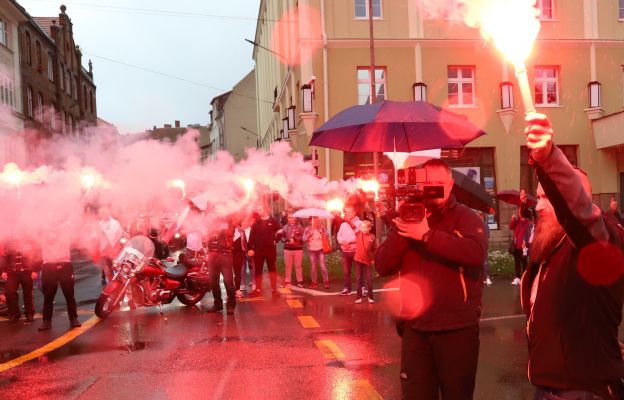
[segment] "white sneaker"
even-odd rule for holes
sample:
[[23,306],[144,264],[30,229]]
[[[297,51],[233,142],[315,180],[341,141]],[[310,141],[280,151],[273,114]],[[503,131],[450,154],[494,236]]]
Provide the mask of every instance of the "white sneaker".
[[492,285],[492,280],[489,278],[487,278],[485,282],[485,284],[489,286]]
[[368,303],[370,304],[374,304],[375,302],[372,298],[368,298]]
[[362,298],[357,298],[355,302],[357,304],[363,303],[361,302],[363,301]]
[[511,284],[515,286],[518,286],[520,283],[520,279],[516,277],[516,279],[515,277]]

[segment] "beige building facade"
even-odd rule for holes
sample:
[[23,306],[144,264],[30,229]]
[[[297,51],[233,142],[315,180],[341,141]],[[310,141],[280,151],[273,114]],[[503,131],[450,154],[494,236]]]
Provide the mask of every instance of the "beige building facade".
[[[481,184],[494,195],[497,191],[524,188],[534,191],[537,182],[527,162],[527,152],[524,143],[524,112],[513,70],[489,43],[481,38],[478,31],[456,20],[430,18],[417,6],[418,2],[405,0],[276,0],[261,1],[255,40],[256,84],[258,100],[258,130],[265,148],[280,135],[287,110],[294,106],[298,126],[288,133],[294,149],[309,155],[312,150],[308,145],[313,130],[341,110],[367,101],[370,90],[370,65],[368,1],[373,1],[377,96],[389,100],[410,101],[415,99],[415,83],[427,89],[424,100],[466,116],[488,133],[462,150],[442,149],[442,156],[453,168],[476,169]],[[618,150],[624,143],[623,123],[624,89],[624,9],[614,0],[539,0],[542,29],[526,66],[537,110],[549,116],[555,128],[557,144],[562,146],[570,161],[587,171],[593,183],[593,192],[596,202],[606,208],[609,198],[624,191],[624,155]],[[319,175],[335,179],[370,174],[372,156],[319,149]],[[287,10],[293,9],[299,3],[292,34],[279,40],[302,50],[313,48],[312,56],[286,61],[264,48],[275,50],[274,25]],[[304,113],[302,87],[311,82],[314,90],[313,111]],[[511,209],[501,203],[492,222],[502,228],[506,225]],[[506,82],[512,83],[513,105],[503,104],[502,88],[508,87]]]

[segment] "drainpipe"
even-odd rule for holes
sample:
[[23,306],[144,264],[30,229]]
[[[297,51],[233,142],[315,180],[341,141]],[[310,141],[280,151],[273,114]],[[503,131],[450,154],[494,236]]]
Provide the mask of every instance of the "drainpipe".
[[[325,21],[325,0],[321,0],[320,9],[321,7],[321,32],[323,43],[323,76],[324,118],[325,123],[328,119],[329,111],[329,103],[328,94],[329,90],[328,75],[328,44]],[[330,171],[330,152],[329,148],[325,148],[325,167],[327,178],[331,180]]]

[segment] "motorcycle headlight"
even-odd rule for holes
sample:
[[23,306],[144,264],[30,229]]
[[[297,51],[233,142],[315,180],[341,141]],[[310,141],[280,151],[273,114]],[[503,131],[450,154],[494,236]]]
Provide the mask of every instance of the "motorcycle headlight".
[[132,269],[130,265],[128,263],[124,263],[122,266],[122,272],[127,275],[128,274],[129,274]]

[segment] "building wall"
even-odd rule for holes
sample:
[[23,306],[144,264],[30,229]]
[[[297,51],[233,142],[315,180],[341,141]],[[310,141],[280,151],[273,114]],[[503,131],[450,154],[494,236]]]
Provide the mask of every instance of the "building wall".
[[[224,134],[225,144],[225,150],[229,152],[234,158],[237,161],[245,157],[247,148],[256,148],[258,144],[257,128],[256,84],[255,71],[251,71],[239,82],[233,88],[232,93],[227,99],[224,106],[225,130]],[[247,130],[240,128],[245,127]]]
[[[508,66],[490,44],[481,39],[477,30],[466,26],[460,21],[427,18],[412,1],[382,0],[383,16],[374,23],[376,65],[387,67],[387,98],[394,100],[412,100],[412,84],[420,80],[427,84],[427,101],[448,108],[448,83],[447,66],[452,65],[467,65],[476,67],[475,89],[477,106],[470,108],[454,108],[453,111],[467,116],[470,121],[484,129],[488,134],[472,143],[467,147],[493,149],[495,157],[496,190],[517,189],[521,186],[521,147],[525,142],[524,136],[523,107],[512,67]],[[588,107],[588,82],[596,80],[602,84],[601,106],[605,115],[621,111],[624,104],[624,74],[622,70],[624,51],[624,22],[618,21],[618,6],[616,1],[578,0],[556,0],[554,21],[544,21],[534,50],[526,65],[533,92],[535,66],[559,66],[559,105],[536,108],[551,118],[556,131],[555,140],[557,144],[578,146],[576,154],[579,166],[587,171],[593,183],[594,194],[601,199],[619,191],[619,174],[623,168],[615,149],[597,151],[590,119],[586,111]],[[258,132],[275,133],[292,98],[300,99],[299,87],[312,75],[316,76],[314,110],[317,115],[316,127],[340,111],[357,103],[356,68],[369,66],[368,20],[354,19],[353,1],[310,0],[301,2],[326,12],[321,15],[320,38],[315,38],[318,48],[312,58],[294,67],[286,80],[286,69],[270,52],[256,48],[253,55],[256,61],[258,97],[273,99],[273,91],[276,86],[287,94],[276,100],[277,107],[258,103]],[[506,81],[514,83],[515,116],[508,133],[497,111],[501,108],[500,83]],[[335,179],[343,178],[343,152],[320,150],[320,174]],[[259,18],[280,19],[279,11],[290,3],[283,1],[261,1]],[[311,151],[303,125],[299,123],[298,132],[303,135],[292,141],[294,148],[307,154]],[[266,47],[270,46],[266,23],[259,22],[255,41]],[[507,217],[501,214],[501,226]],[[500,212],[504,215],[507,211],[504,206]]]

